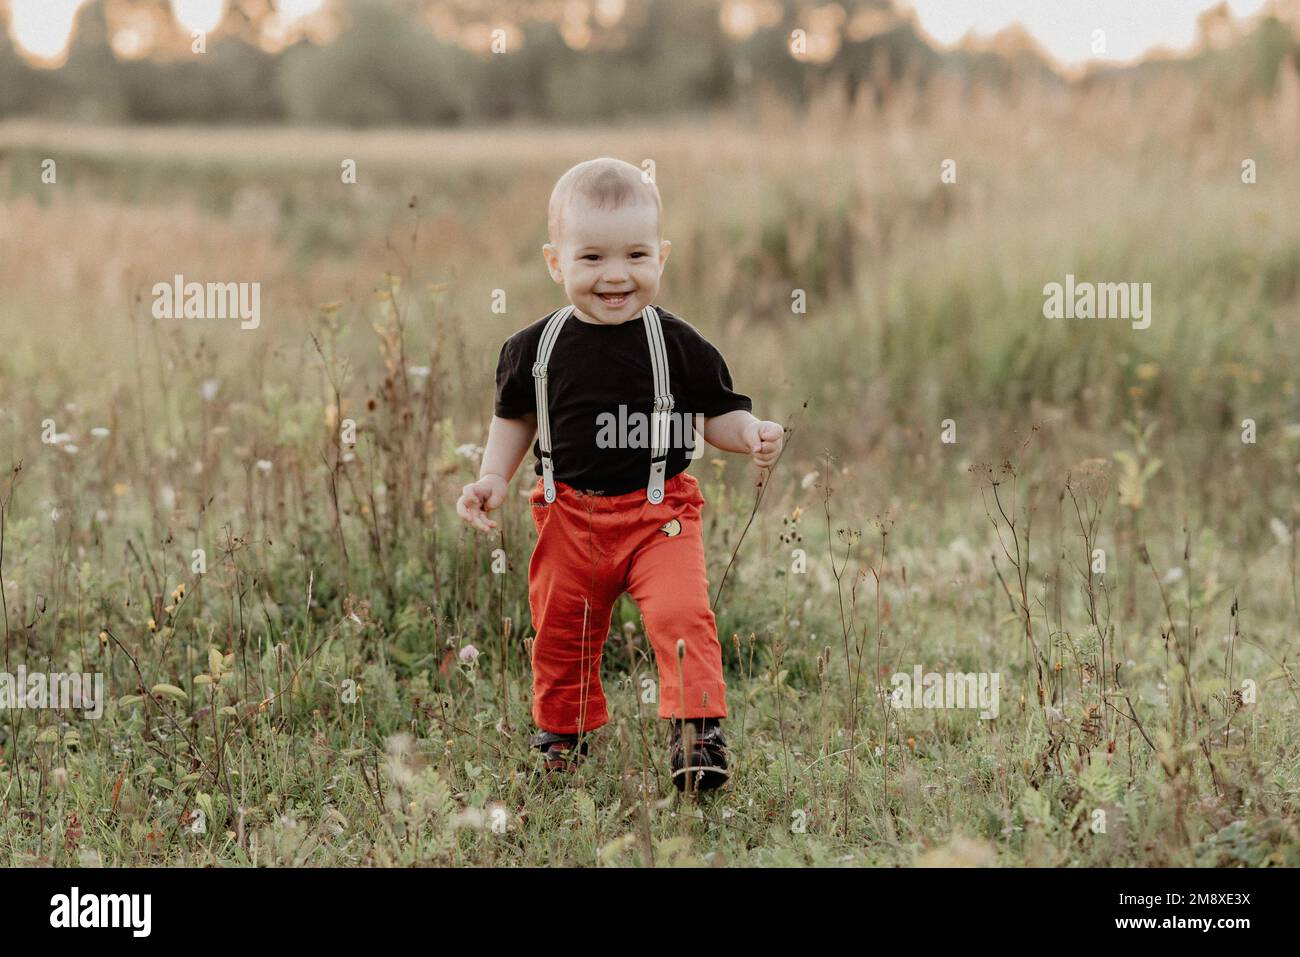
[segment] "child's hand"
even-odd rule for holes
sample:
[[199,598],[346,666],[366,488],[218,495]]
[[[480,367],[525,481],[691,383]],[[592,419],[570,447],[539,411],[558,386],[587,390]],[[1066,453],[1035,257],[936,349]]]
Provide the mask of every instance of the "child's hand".
[[486,513],[499,507],[504,500],[508,484],[502,476],[489,473],[476,482],[465,485],[461,496],[457,503],[457,513],[467,524],[484,531],[490,531],[498,526],[496,522],[486,517]]
[[754,463],[760,470],[772,467],[780,453],[784,443],[784,429],[779,423],[765,420],[754,420],[747,425],[743,433],[744,440],[749,448]]

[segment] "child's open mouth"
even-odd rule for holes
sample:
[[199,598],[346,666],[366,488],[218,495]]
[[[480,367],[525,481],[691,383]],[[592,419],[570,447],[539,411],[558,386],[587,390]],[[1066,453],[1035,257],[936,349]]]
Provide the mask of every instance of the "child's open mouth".
[[628,299],[630,294],[624,293],[620,294],[598,294],[598,297],[607,305],[613,307],[621,307]]

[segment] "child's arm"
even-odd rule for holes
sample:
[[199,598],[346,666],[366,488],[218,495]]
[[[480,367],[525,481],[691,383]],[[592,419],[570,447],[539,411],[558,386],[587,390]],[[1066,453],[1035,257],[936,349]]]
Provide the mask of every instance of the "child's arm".
[[494,416],[490,425],[487,443],[485,447],[478,481],[466,485],[457,504],[457,512],[464,521],[476,528],[486,531],[494,529],[497,523],[487,518],[486,513],[499,507],[503,501],[510,481],[533,442],[536,432],[536,413],[530,413],[516,420]]
[[704,420],[703,436],[706,441],[724,451],[750,453],[756,466],[761,469],[770,468],[775,462],[783,446],[784,430],[779,423],[757,419],[750,412],[741,409]]
[[480,480],[489,475],[500,477],[508,484],[536,437],[537,425],[535,413],[529,413],[517,419],[503,418],[493,415],[480,469]]

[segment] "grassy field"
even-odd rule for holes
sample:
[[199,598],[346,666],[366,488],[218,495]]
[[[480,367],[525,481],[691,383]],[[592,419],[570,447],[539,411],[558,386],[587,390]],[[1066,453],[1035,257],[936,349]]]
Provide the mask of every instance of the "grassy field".
[[[1193,88],[1170,80],[1122,93],[1024,89],[1005,101],[955,90],[878,109],[823,102],[797,119],[776,109],[648,127],[431,133],[264,130],[124,130],[0,124],[0,552],[6,671],[103,672],[108,699],[100,721],[59,710],[0,710],[0,862],[11,865],[1228,865],[1299,864],[1300,602],[1297,573],[1300,471],[1300,164],[1285,101],[1264,100],[1218,111]],[[486,435],[500,341],[564,301],[540,263],[549,188],[568,165],[599,154],[655,162],[673,249],[659,299],[717,343],[758,414],[794,428],[758,509],[749,462],[713,449],[691,469],[704,485],[711,588],[729,571],[716,608],[730,697],[731,786],[698,802],[676,796],[667,777],[667,732],[640,680],[656,672],[634,603],[618,604],[602,671],[614,719],[597,733],[587,768],[567,787],[532,778],[527,570],[533,531],[523,500],[508,502],[495,537],[465,529],[453,509]],[[262,324],[152,318],[150,287],[180,272],[187,280],[261,283]],[[1152,283],[1152,322],[1043,318],[1043,287],[1070,274],[1082,281]],[[1000,675],[999,711],[888,707],[891,675],[916,669]],[[956,160],[956,183],[939,181],[943,160]],[[357,161],[357,183],[340,181],[344,160]]]

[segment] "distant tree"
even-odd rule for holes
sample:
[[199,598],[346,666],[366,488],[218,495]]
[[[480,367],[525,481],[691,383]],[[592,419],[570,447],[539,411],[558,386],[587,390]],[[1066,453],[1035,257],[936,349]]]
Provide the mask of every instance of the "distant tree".
[[359,126],[454,123],[468,117],[474,105],[472,90],[483,68],[471,54],[457,46],[442,43],[425,27],[413,25],[409,17],[376,0],[359,0],[352,6],[352,26],[331,45],[297,44],[278,59],[274,83],[291,122]]

